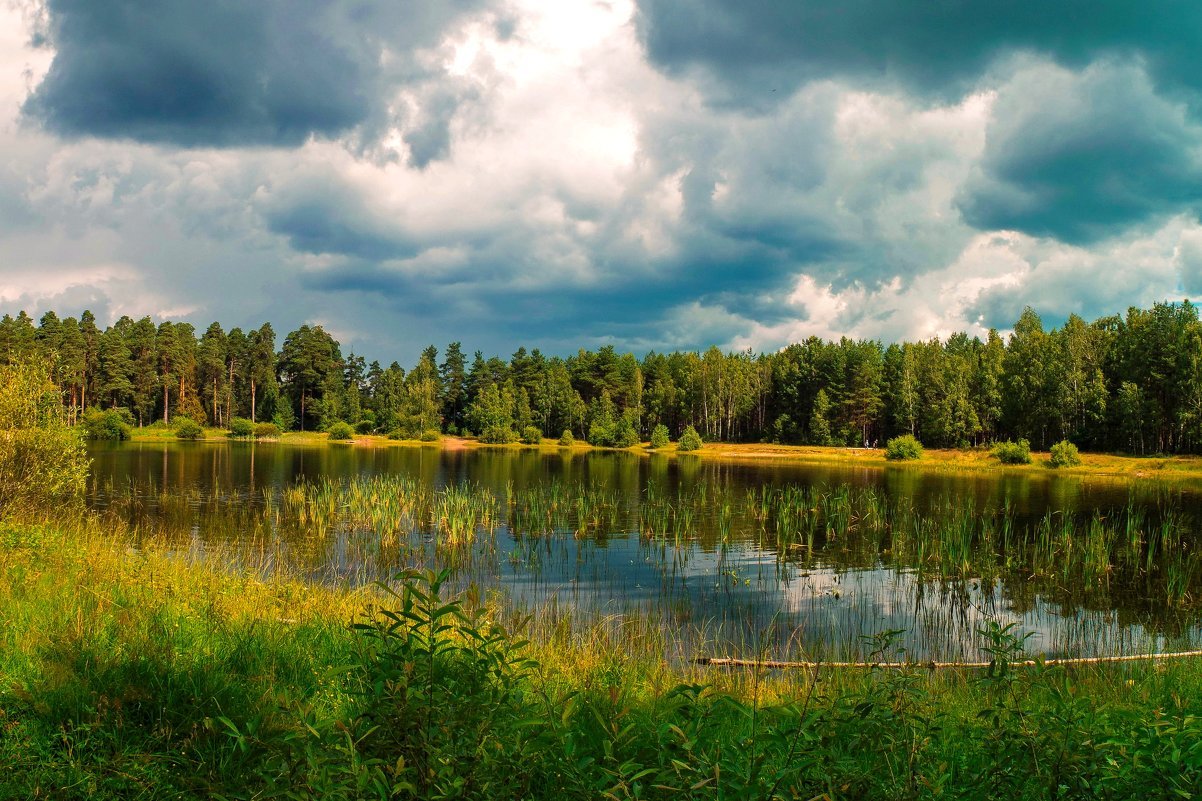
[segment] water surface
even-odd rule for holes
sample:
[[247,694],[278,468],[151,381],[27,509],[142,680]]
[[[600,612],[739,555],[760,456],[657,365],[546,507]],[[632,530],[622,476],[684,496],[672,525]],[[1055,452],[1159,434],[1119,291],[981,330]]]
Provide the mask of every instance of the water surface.
[[[991,620],[1031,633],[1027,651],[1057,656],[1189,647],[1200,639],[1202,567],[1191,552],[1202,500],[1195,488],[1046,474],[963,473],[896,467],[727,462],[628,453],[245,443],[144,443],[94,444],[90,503],[126,517],[147,532],[177,539],[181,548],[238,553],[238,545],[255,564],[284,564],[316,581],[355,583],[387,579],[406,566],[452,567],[457,584],[500,595],[511,606],[589,620],[638,616],[662,628],[667,649],[677,657],[719,654],[857,656],[872,648],[867,636],[894,629],[897,643],[919,659],[979,658],[983,644],[977,630]],[[465,485],[494,509],[494,521],[472,541],[452,547],[427,510],[405,522],[398,537],[386,521],[349,517],[349,502],[330,501],[329,520],[285,526],[277,506],[288,489],[323,484],[326,499],[344,487],[379,477],[432,493]],[[551,498],[558,512],[542,511]]]

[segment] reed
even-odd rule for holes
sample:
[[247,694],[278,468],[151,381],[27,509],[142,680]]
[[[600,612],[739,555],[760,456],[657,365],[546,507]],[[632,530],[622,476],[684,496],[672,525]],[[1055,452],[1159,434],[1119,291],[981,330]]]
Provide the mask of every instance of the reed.
[[[773,671],[760,666],[720,673],[671,658],[701,641],[716,650],[730,642],[703,620],[685,637],[678,620],[634,609],[599,615],[549,602],[527,611],[449,591],[449,574],[408,570],[381,587],[315,586],[301,573],[228,568],[232,544],[186,553],[168,535],[140,533],[111,517],[47,518],[2,524],[0,647],[0,796],[18,798],[315,798],[385,797],[534,798],[918,798],[968,798],[1187,797],[1202,781],[1202,765],[1193,756],[1202,733],[1202,668],[1195,662],[1011,669],[1027,645],[1022,634],[1002,624],[980,624],[991,667],[970,674],[907,669]],[[895,631],[882,631],[864,641],[861,649],[881,662],[906,656]],[[774,639],[750,631],[736,648],[757,658]],[[306,514],[330,514],[321,494],[305,501]],[[815,656],[799,647],[785,658]]]

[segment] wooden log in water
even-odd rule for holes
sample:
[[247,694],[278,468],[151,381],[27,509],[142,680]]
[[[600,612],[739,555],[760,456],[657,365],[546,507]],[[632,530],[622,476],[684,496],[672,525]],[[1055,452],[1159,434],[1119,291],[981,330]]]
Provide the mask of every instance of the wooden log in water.
[[[716,667],[742,667],[766,669],[872,668],[889,669],[924,668],[932,670],[941,669],[976,669],[987,668],[994,664],[990,661],[958,662],[927,661],[921,662],[874,662],[761,660],[715,657],[700,657],[693,660],[694,664]],[[1008,663],[1012,667],[1033,667],[1041,664],[1047,666],[1062,665],[1078,665],[1176,659],[1202,656],[1202,649],[1193,651],[1090,657],[1015,660]]]

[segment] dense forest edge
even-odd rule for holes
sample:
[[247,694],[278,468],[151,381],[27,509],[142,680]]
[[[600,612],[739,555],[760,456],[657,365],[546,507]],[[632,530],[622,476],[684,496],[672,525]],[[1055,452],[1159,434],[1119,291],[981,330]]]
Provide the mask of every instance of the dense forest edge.
[[249,331],[213,324],[200,334],[189,324],[123,317],[102,331],[91,312],[64,318],[47,311],[36,324],[25,312],[0,318],[0,364],[40,361],[59,389],[69,423],[85,423],[94,437],[120,437],[132,427],[211,426],[255,436],[296,430],[434,440],[443,434],[473,436],[490,443],[560,439],[616,448],[683,437],[691,427],[705,442],[878,446],[897,436],[911,436],[930,448],[961,448],[1011,442],[1044,451],[1062,441],[1086,451],[1134,454],[1190,454],[1202,451],[1202,327],[1194,304],[1166,302],[1088,323],[1074,314],[1060,328],[1046,329],[1036,312],[1026,308],[1006,339],[992,330],[984,340],[961,333],[942,339],[884,345],[881,341],[808,339],[771,353],[721,351],[623,354],[608,346],[562,358],[520,348],[507,360],[476,351],[470,359],[459,343],[425,349],[415,366],[383,365],[348,352],[321,326],[303,325],[280,341],[270,323]]
[[[913,663],[902,669],[715,672],[663,660],[669,633],[639,619],[579,621],[549,609],[521,619],[471,597],[448,595],[441,573],[409,571],[384,585],[357,591],[313,584],[218,549],[191,553],[131,528],[123,518],[86,510],[80,500],[88,468],[82,440],[43,364],[0,367],[0,622],[0,798],[113,799],[612,798],[913,799],[1190,798],[1202,781],[1202,674],[1197,661],[1018,668],[1023,633],[987,621],[990,664],[983,670],[943,673]],[[869,642],[874,658],[906,661],[886,631]]]

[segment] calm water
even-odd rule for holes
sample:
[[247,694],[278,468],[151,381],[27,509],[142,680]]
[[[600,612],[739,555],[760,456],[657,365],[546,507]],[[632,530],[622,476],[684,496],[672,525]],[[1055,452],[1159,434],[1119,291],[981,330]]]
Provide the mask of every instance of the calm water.
[[[387,579],[405,566],[452,566],[458,584],[501,595],[515,607],[584,620],[639,616],[663,627],[671,656],[743,654],[851,656],[865,653],[867,634],[902,629],[897,641],[916,658],[977,658],[981,652],[977,630],[988,620],[1018,624],[1030,653],[1092,654],[1191,646],[1202,638],[1202,561],[1193,558],[1194,521],[1202,518],[1202,496],[1194,489],[1044,475],[960,475],[912,469],[728,463],[623,453],[555,453],[490,449],[311,447],[258,443],[95,444],[90,501],[192,551],[210,550],[304,573],[315,581],[364,582]],[[468,484],[496,505],[496,526],[462,547],[449,548],[437,530],[417,517],[396,537],[331,505],[332,525],[283,526],[271,500],[290,487],[326,481],[346,483],[374,477],[404,478],[429,491]],[[849,521],[825,520],[806,539],[785,537],[782,524],[766,520],[755,499],[799,488],[813,496],[848,498]],[[1073,535],[1057,529],[1059,539],[1083,536],[1088,525],[1121,527],[1127,540],[1150,531],[1141,547],[1110,544],[1106,557],[1078,549],[1091,566],[1079,569],[1039,551],[1037,529],[1075,523]],[[932,530],[1005,519],[1006,547],[991,541],[954,562]],[[571,510],[540,526],[529,526],[521,511],[548,492],[570,498]],[[888,525],[873,524],[873,509],[893,509]],[[1156,536],[1167,524],[1177,533],[1157,551]],[[599,510],[590,526],[580,520],[593,505]]]

